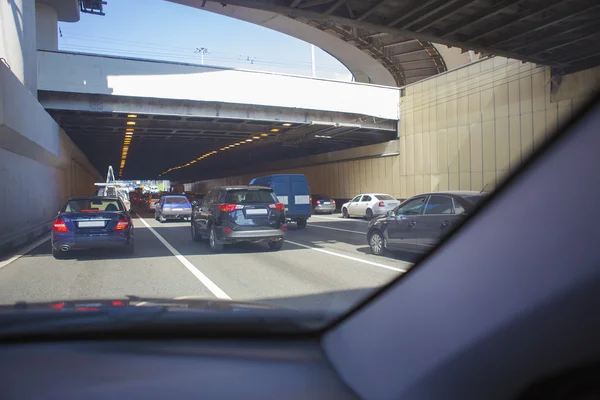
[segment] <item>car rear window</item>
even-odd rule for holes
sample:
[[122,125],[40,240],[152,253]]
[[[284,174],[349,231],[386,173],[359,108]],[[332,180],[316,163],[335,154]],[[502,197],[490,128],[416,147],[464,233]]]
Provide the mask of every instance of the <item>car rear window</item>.
[[187,198],[177,197],[167,197],[165,201],[166,204],[189,204],[189,202]]
[[116,200],[110,199],[78,199],[76,200],[69,200],[63,208],[62,212],[98,212],[105,211],[122,212],[123,210],[120,202]]
[[250,190],[246,189],[244,190],[236,190],[227,192],[225,202],[231,204],[242,204],[265,203],[273,203],[277,202],[277,198],[273,192],[269,190]]
[[466,196],[463,198],[471,202],[472,203],[477,204],[486,196],[480,195],[476,195],[474,196]]
[[321,200],[328,201],[332,199],[328,196],[324,195],[313,195],[313,198],[316,200]]
[[382,201],[387,200],[397,200],[391,196],[387,195],[375,195],[374,197],[378,200]]

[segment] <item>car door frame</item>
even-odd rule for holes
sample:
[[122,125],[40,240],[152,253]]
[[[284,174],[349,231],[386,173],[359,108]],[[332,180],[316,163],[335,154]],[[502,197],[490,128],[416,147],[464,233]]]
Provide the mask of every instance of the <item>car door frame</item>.
[[165,200],[167,196],[162,196],[160,200],[158,206],[158,215],[159,217],[162,216],[163,209],[165,201]]
[[[363,194],[360,194],[351,199],[348,205],[348,216],[352,216],[353,215],[352,211],[353,209],[353,205],[355,205],[359,203],[362,198]],[[354,201],[358,196],[359,200],[358,201]],[[356,213],[353,214],[356,215]]]
[[[431,194],[427,200],[420,218],[419,225],[417,232],[417,244],[424,252],[428,252],[438,244],[442,237],[444,231],[448,231],[451,226],[457,222],[458,217],[456,213],[455,200],[452,196],[441,193]],[[452,214],[426,214],[427,207],[433,197],[440,197],[449,198],[452,204]]]
[[[374,196],[370,194],[363,194],[361,198],[358,203],[357,211],[358,211],[357,215],[361,217],[365,217],[366,215],[366,210],[368,209],[371,202],[372,201]],[[366,197],[369,197],[369,200],[362,200]]]
[[[422,215],[429,198],[429,195],[419,195],[411,198],[400,204],[397,209],[394,210],[394,214],[392,221],[389,221],[386,231],[386,246],[389,250],[406,251],[412,252],[421,250],[417,243],[416,233],[414,228],[418,223],[418,218]],[[408,203],[421,198],[425,198],[419,214],[411,215],[405,215],[397,214],[397,212],[403,204],[408,204]]]
[[199,232],[203,235],[208,236],[208,221],[212,215],[212,205],[220,189],[211,189],[204,198],[202,203],[199,207],[197,220],[198,222],[196,226]]

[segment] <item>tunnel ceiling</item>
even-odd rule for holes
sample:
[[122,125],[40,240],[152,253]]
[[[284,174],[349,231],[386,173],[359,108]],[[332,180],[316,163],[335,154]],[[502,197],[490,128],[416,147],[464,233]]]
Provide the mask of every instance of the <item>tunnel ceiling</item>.
[[485,55],[498,55],[554,67],[561,73],[568,73],[600,65],[600,48],[597,44],[600,34],[596,24],[600,16],[600,2],[596,0],[234,0],[224,1],[208,0],[224,6],[233,5],[270,11],[303,21],[342,38],[378,58],[394,75],[399,85],[421,79],[428,75],[443,71],[445,67],[439,63],[440,56],[430,43],[438,43],[453,47],[479,52]]
[[[135,120],[136,124],[127,156],[122,179],[167,179],[175,181],[193,181],[223,176],[228,171],[255,168],[263,163],[280,160],[283,169],[289,159],[393,140],[397,134],[395,121],[379,120],[385,129],[360,127],[360,124],[339,126],[296,123],[284,127],[285,122],[164,115],[145,115],[137,114]],[[47,110],[83,152],[102,175],[110,164],[118,172],[128,119],[128,114],[58,110]],[[189,166],[173,170],[163,175],[168,169],[186,164],[192,160],[196,161]],[[240,142],[245,143],[226,150],[219,149]],[[199,160],[198,158],[213,151],[218,152]],[[372,121],[374,117],[365,117]]]

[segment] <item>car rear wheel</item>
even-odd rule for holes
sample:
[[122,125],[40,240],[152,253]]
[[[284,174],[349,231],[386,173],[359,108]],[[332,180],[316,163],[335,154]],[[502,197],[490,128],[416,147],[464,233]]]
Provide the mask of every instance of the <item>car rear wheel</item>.
[[191,232],[192,240],[198,242],[199,242],[202,240],[202,236],[197,232],[197,229],[193,221],[192,220],[191,227]]
[[298,229],[302,229],[305,228],[307,224],[307,220],[305,219],[299,219],[296,221]]
[[384,239],[380,231],[375,231],[373,232],[372,232],[369,239],[369,243],[371,250],[371,252],[375,255],[381,255],[385,252]]
[[214,226],[214,225],[210,227],[209,240],[209,246],[212,252],[215,253],[222,251],[223,247],[223,243],[218,243],[217,240],[216,230]]
[[342,217],[344,218],[348,218],[349,214],[348,216],[348,212],[347,208],[343,208],[342,211]]
[[366,218],[369,220],[373,219],[373,212],[370,208],[366,210]]
[[274,241],[268,242],[268,244],[271,250],[276,251],[280,250],[282,248],[283,244],[283,240],[278,240],[280,241]]

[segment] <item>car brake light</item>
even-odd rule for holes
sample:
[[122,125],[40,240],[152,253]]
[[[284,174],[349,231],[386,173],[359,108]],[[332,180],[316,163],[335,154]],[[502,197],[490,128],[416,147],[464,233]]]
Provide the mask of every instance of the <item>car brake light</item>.
[[117,223],[115,230],[122,230],[128,227],[129,225],[129,220],[126,218],[120,218]]
[[64,303],[55,303],[51,305],[51,308],[54,309],[63,309],[64,307]]
[[223,228],[223,232],[226,233],[232,233],[232,229],[230,228]]
[[378,205],[379,207],[383,207],[384,205],[384,201],[380,201]]
[[281,228],[282,231],[287,231],[287,226],[286,225],[282,225]]
[[112,305],[115,306],[123,306],[126,304],[122,301],[116,300],[118,301],[112,301]]
[[56,219],[53,223],[53,230],[59,232],[68,232],[68,229],[64,221],[60,219]]
[[226,212],[228,213],[239,209],[243,209],[243,205],[235,204],[222,204],[220,207],[220,211],[222,212]]
[[317,200],[316,203],[316,205],[320,205],[320,200]]
[[275,204],[271,204],[270,203],[269,208],[274,208],[280,210],[285,210],[285,205],[282,203],[277,203]]

